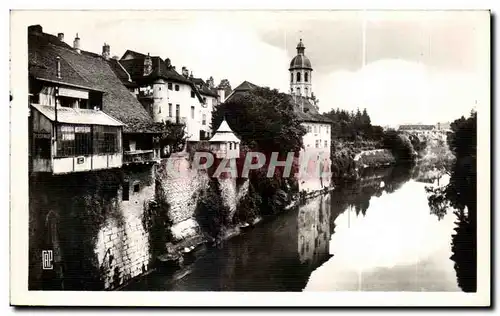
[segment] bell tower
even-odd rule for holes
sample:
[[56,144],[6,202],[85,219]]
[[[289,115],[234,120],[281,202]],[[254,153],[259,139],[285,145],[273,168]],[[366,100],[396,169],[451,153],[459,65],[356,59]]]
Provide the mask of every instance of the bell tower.
[[289,70],[290,74],[290,94],[295,95],[302,96],[308,98],[312,98],[313,94],[312,87],[312,71],[313,71],[310,60],[306,57],[304,53],[305,49],[305,45],[303,43],[301,38],[297,46],[297,54],[291,61]]

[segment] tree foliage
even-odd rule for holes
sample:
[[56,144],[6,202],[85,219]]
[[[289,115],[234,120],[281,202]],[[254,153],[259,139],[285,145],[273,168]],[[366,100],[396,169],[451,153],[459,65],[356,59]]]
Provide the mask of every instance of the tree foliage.
[[449,183],[445,186],[435,189],[428,188],[429,193],[433,193],[429,197],[429,204],[435,214],[442,214],[446,212],[446,208],[450,206],[455,209],[463,212],[467,207],[468,221],[476,221],[476,207],[477,191],[476,181],[477,129],[477,115],[474,111],[469,118],[462,117],[454,121],[451,125],[452,133],[449,134],[447,140],[449,146],[455,157],[455,161],[451,166]]
[[307,132],[301,124],[287,95],[268,88],[258,88],[244,94],[237,95],[228,102],[222,103],[215,108],[212,117],[212,126],[218,127],[225,118],[228,123],[233,130],[250,149],[266,153],[277,151],[281,154],[285,154],[289,152],[298,152],[302,147],[302,137]]
[[395,160],[399,163],[412,163],[416,157],[416,153],[413,147],[411,140],[405,135],[401,134],[394,130],[389,130],[384,133],[382,141],[383,148],[391,150],[394,156]]
[[350,112],[346,110],[342,110],[338,108],[324,114],[325,116],[333,121],[332,128],[332,139],[337,139],[353,141],[361,139],[378,141],[381,140],[383,133],[383,128],[379,126],[373,126],[371,123],[371,119],[366,109],[360,110]]
[[[176,152],[182,150],[184,145],[186,141],[185,124],[178,124],[168,121],[160,123],[156,123],[157,130],[161,131],[160,141],[160,145],[162,149],[162,157],[168,157],[172,152]],[[164,152],[163,149],[167,149]]]
[[428,201],[432,213],[441,218],[446,215],[449,208],[453,208],[458,221],[452,240],[452,250],[453,254],[451,258],[455,261],[455,266],[459,285],[465,292],[475,292],[477,288],[477,257],[476,253],[477,241],[477,163],[477,113],[472,111],[469,118],[462,117],[454,121],[451,125],[452,132],[447,137],[448,144],[456,159],[450,168],[450,179],[447,185],[436,188],[425,188],[429,194]]

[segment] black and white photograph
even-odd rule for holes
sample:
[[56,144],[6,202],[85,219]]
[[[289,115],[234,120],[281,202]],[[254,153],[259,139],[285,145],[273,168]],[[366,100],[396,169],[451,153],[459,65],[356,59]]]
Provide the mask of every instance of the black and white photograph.
[[[327,298],[322,306],[413,305],[490,306],[490,213],[490,60],[491,16],[488,10],[282,10],[10,10],[11,210],[11,305],[34,305],[169,306],[202,304],[191,295],[255,294],[266,298],[242,303],[247,306],[272,305],[273,295],[296,294]],[[274,301],[279,305],[310,305],[298,299]],[[357,295],[375,297],[363,304]],[[175,300],[173,295],[183,295],[183,303]],[[419,301],[414,295],[429,295]]]

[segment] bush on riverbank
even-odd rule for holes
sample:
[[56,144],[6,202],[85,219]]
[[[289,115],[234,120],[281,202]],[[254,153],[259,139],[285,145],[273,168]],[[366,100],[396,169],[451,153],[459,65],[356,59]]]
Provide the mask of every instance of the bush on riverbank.
[[228,207],[224,202],[222,197],[220,185],[218,179],[214,178],[210,178],[208,186],[202,193],[201,197],[198,201],[195,211],[195,218],[197,221],[204,234],[217,241],[220,241],[224,235],[225,231],[231,224],[230,211]]
[[417,157],[417,154],[410,139],[407,135],[399,133],[394,130],[389,130],[384,133],[382,143],[383,149],[389,149],[393,154],[395,159],[398,164],[409,164],[414,163]]
[[236,208],[236,210],[233,216],[233,224],[235,225],[243,223],[250,223],[254,221],[260,214],[259,210],[262,202],[260,195],[256,192],[254,187],[251,182],[249,185],[247,194],[240,200]]

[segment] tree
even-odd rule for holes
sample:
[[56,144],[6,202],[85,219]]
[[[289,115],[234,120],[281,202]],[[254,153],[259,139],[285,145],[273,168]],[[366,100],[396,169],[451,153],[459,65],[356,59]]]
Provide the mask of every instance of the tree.
[[477,186],[476,181],[477,129],[477,116],[474,111],[471,116],[466,119],[463,117],[454,121],[451,126],[452,133],[448,135],[447,141],[449,146],[455,157],[455,161],[450,170],[450,180],[447,185],[436,189],[427,189],[432,194],[429,198],[429,204],[434,213],[439,214],[444,214],[449,206],[462,212],[467,208],[467,220],[475,224],[477,214],[476,213]]
[[293,105],[290,101],[289,96],[276,90],[271,90],[267,88],[259,88],[249,92],[236,96],[229,101],[215,107],[212,117],[212,126],[219,126],[224,118],[236,134],[241,138],[243,143],[249,146],[251,150],[258,150],[264,153],[271,153],[275,151],[285,155],[289,152],[298,152],[302,147],[302,137],[306,132],[294,111]]
[[[161,131],[160,142],[160,147],[162,148],[162,152],[162,156],[169,156],[173,152],[177,151],[182,150],[186,140],[185,128],[185,124],[176,124],[168,121],[161,123],[157,123],[157,129]],[[166,153],[163,152],[164,149],[166,149]]]
[[469,118],[462,117],[454,121],[450,126],[452,131],[447,138],[448,144],[455,156],[455,160],[450,169],[450,179],[447,185],[436,188],[425,188],[429,194],[428,201],[432,213],[441,218],[445,215],[450,207],[455,208],[454,213],[457,218],[456,234],[452,235],[452,250],[453,254],[451,258],[455,261],[458,283],[465,292],[475,292],[477,288],[477,257],[476,253],[477,239],[477,177],[476,173],[477,167],[476,163],[477,147],[477,117],[476,112],[472,112]]
[[218,84],[218,88],[220,88],[224,90],[226,98],[228,96],[232,91],[231,85],[228,79],[222,79],[219,85]]
[[416,155],[411,142],[409,138],[405,135],[401,134],[394,130],[389,130],[385,132],[382,141],[384,149],[389,149],[393,154],[396,161],[402,163],[411,163],[415,161]]

